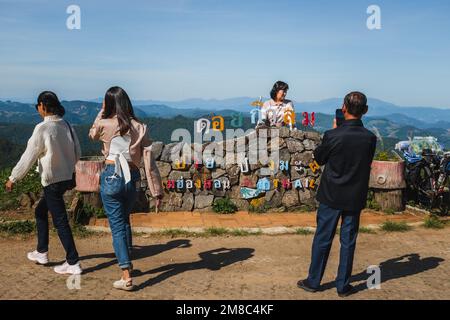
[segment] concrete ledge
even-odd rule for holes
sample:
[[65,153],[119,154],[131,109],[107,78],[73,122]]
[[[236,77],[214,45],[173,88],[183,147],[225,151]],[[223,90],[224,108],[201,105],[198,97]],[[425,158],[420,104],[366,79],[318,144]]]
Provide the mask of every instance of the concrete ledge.
[[[317,228],[308,226],[304,227],[283,227],[279,227],[257,228],[249,228],[245,227],[241,228],[219,228],[226,230],[230,232],[237,231],[242,231],[257,235],[272,235],[295,234],[297,233],[299,229],[309,231],[314,233]],[[205,233],[212,228],[196,227],[170,228],[139,227],[132,227],[132,231],[135,232],[147,234],[156,234],[173,230],[178,230],[192,233],[196,233],[201,234]],[[88,230],[100,232],[111,233],[111,231],[108,227],[94,226],[85,226]],[[360,226],[368,229],[376,231],[381,229],[381,225],[370,224],[370,225]],[[413,222],[411,223],[407,223],[408,226],[413,227],[419,227],[423,225],[423,222]]]

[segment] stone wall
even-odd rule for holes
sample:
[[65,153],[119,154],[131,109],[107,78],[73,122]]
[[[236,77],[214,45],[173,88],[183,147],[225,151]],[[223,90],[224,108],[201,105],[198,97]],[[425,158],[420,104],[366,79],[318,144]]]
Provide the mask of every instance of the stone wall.
[[[165,145],[161,142],[154,142],[152,147],[155,159],[162,177],[165,193],[160,211],[212,211],[212,204],[216,199],[228,197],[235,203],[240,210],[248,210],[250,206],[257,207],[262,206],[279,211],[291,210],[303,207],[310,209],[314,208],[318,205],[314,198],[320,178],[320,169],[308,166],[314,162],[312,153],[321,140],[320,133],[297,130],[292,131],[287,128],[280,128],[278,137],[279,149],[279,160],[289,162],[288,170],[279,170],[273,176],[269,176],[260,169],[270,165],[250,164],[248,173],[241,172],[240,164],[227,164],[217,161],[215,167],[208,169],[205,164],[198,166],[192,163],[173,162],[171,156],[175,149],[181,150],[189,147],[194,155],[195,144],[190,145],[179,142]],[[258,180],[265,177],[270,180],[270,190],[261,193],[253,199],[244,199],[241,194],[241,187],[257,189]],[[148,210],[154,210],[154,200],[149,196],[143,168],[141,173],[142,179],[141,184],[141,201],[146,201],[145,193],[149,197]],[[245,136],[239,138],[235,138],[232,144],[235,148],[231,152],[236,152],[238,139],[245,139],[245,153],[247,157],[252,150],[249,146],[253,137]],[[191,180],[198,185],[193,188],[186,188],[186,180]],[[179,179],[184,180],[184,188],[176,188]],[[221,181],[222,188],[214,188],[215,179]],[[213,188],[205,187],[205,180],[211,180]],[[202,150],[213,144],[218,142],[202,144]],[[223,147],[224,153],[220,156],[225,158],[227,150]],[[253,135],[260,135],[259,131],[254,131]],[[278,186],[274,185],[274,181],[278,179]],[[300,180],[302,185],[295,183],[296,180]],[[270,147],[270,136],[267,143]],[[222,140],[223,146],[228,143]]]

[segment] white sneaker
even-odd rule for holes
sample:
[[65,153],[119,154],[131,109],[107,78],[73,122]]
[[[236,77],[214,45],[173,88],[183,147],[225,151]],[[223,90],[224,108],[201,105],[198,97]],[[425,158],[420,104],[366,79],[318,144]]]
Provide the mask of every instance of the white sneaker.
[[59,274],[66,274],[79,275],[82,273],[82,269],[79,262],[74,265],[69,265],[66,261],[65,263],[59,266],[56,266],[54,269],[55,272]]
[[27,256],[28,259],[39,264],[45,265],[46,264],[49,262],[48,257],[48,252],[43,253],[39,253],[36,249],[35,251],[31,252],[28,253]]
[[134,287],[132,283],[132,279],[125,280],[122,278],[119,280],[114,282],[113,287],[120,290],[130,291],[134,290]]

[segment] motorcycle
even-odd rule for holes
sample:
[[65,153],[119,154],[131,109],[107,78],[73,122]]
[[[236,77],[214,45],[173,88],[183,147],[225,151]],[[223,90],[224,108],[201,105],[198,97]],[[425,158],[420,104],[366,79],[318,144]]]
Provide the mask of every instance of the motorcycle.
[[407,190],[406,195],[408,199],[420,204],[430,209],[437,208],[443,215],[447,215],[450,205],[450,193],[449,189],[450,175],[450,152],[443,152],[437,148],[426,148],[422,149],[421,153],[417,153],[417,148],[412,148],[412,143],[405,142],[401,142],[396,146],[396,150],[403,152],[403,157],[405,160],[405,177],[407,185]]

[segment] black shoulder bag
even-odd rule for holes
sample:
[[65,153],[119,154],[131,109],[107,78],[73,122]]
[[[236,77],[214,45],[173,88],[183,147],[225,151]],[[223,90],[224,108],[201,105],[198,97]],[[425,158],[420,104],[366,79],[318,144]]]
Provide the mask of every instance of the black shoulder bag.
[[[71,182],[69,185],[67,189],[70,190],[74,189],[76,186],[76,174],[75,169],[72,176],[72,178]],[[76,158],[76,144],[73,132],[72,133],[72,129],[69,123],[65,120],[64,120],[66,123],[69,129],[72,139],[74,147],[74,152]]]

